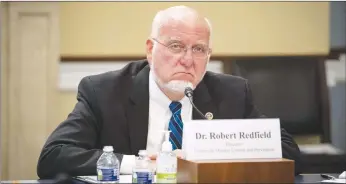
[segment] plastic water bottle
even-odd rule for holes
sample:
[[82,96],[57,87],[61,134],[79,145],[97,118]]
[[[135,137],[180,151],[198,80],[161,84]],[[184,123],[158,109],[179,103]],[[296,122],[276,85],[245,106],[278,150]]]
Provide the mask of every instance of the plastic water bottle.
[[148,156],[148,154],[146,150],[140,150],[138,155],[140,156],[137,158],[136,159],[136,163],[133,169],[132,174],[132,183],[147,184],[152,184],[153,182],[154,172],[150,167],[150,160]]
[[103,149],[103,153],[100,157],[97,162],[97,178],[99,182],[106,183],[118,183],[119,181],[120,166],[119,161],[113,152],[113,147],[111,146],[105,146]]

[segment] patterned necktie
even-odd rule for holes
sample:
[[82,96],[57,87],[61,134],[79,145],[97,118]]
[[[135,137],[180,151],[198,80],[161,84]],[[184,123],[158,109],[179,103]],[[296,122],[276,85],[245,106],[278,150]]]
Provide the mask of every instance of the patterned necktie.
[[171,142],[173,146],[173,150],[177,149],[181,149],[182,143],[182,137],[183,123],[181,117],[181,112],[182,104],[179,102],[177,102],[173,101],[169,106],[170,109],[172,113],[172,116],[169,123],[169,127],[168,130],[171,131],[170,134],[170,142]]

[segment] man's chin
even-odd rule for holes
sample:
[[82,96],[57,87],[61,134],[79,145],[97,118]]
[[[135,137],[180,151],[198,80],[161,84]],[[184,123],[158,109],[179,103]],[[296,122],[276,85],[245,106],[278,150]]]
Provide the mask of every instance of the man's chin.
[[186,88],[190,87],[190,88],[194,89],[194,87],[192,83],[187,81],[175,80],[169,82],[165,84],[164,85],[164,89],[165,87],[168,91],[169,90],[174,93],[184,94]]

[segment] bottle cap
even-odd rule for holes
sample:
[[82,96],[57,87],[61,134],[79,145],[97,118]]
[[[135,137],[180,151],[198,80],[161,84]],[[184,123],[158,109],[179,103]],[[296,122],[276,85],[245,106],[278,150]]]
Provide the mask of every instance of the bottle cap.
[[169,136],[171,131],[164,131],[165,135],[165,140],[162,145],[161,151],[166,152],[171,152],[172,150],[172,145],[170,141],[169,140]]
[[114,151],[113,146],[104,146],[103,151],[106,152],[113,152]]

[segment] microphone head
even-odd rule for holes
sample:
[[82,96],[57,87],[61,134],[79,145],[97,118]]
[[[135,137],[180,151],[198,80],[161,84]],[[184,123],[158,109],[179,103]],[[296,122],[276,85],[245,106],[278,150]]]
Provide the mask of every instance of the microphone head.
[[185,95],[188,97],[192,97],[193,95],[193,91],[191,87],[186,87],[185,90]]

